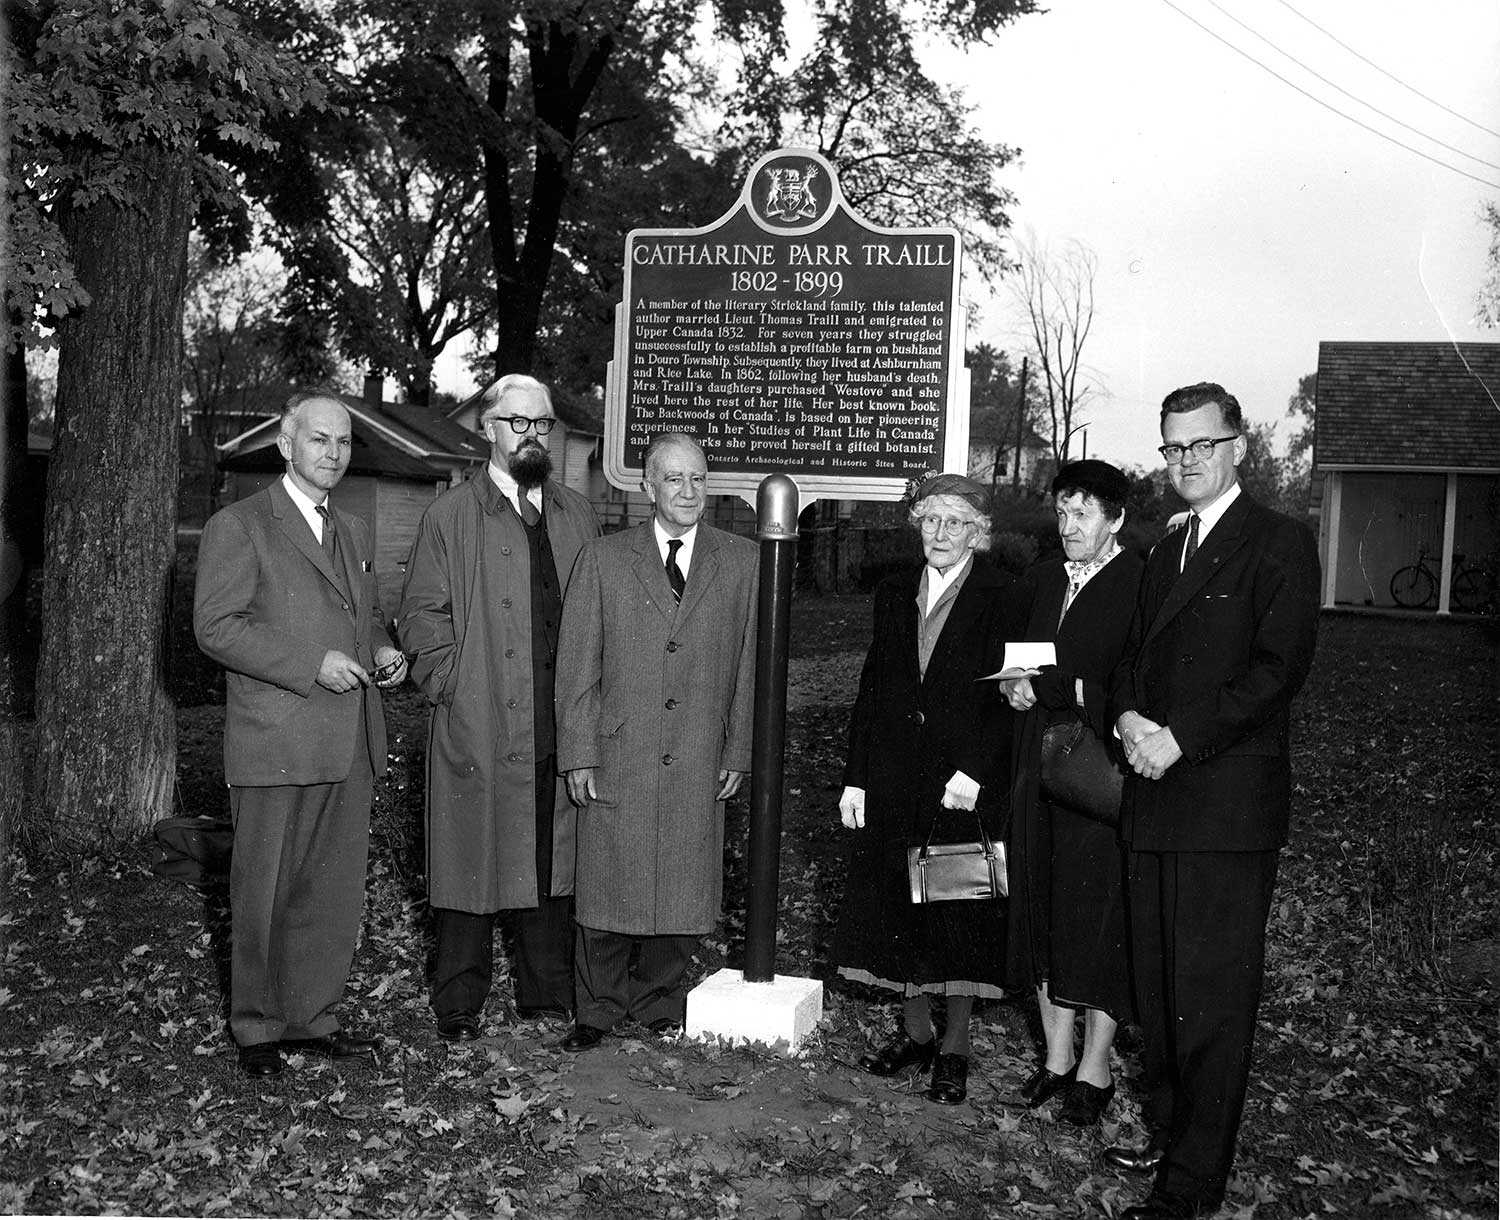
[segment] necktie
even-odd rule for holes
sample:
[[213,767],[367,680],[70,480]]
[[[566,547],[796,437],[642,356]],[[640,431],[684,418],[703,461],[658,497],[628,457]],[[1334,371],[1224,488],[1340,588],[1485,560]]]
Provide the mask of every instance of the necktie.
[[322,547],[326,554],[332,559],[336,552],[336,537],[334,521],[325,504],[316,505],[315,510],[322,519]]
[[685,577],[677,561],[677,554],[683,545],[680,539],[673,539],[668,541],[668,554],[665,565],[666,574],[670,584],[675,601],[680,602],[685,588]]
[[1187,536],[1183,554],[1183,568],[1191,561],[1198,548],[1200,519],[1194,512],[1190,517]]
[[530,527],[534,527],[540,522],[541,516],[539,509],[533,504],[525,490],[518,488],[517,495],[519,507],[519,514],[524,523]]

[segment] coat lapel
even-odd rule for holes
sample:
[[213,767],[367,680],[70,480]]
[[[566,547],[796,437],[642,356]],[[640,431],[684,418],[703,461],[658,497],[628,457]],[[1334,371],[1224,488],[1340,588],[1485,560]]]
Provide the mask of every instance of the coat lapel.
[[970,559],[971,566],[955,596],[930,658],[922,683],[924,689],[938,677],[951,660],[955,646],[955,641],[968,638],[968,631],[979,612],[979,601],[975,588],[985,582],[974,561]]
[[329,557],[315,538],[308,523],[299,509],[295,507],[278,477],[269,487],[272,511],[282,531],[337,592],[342,592]]
[[651,603],[662,616],[671,622],[679,608],[673,597],[656,542],[652,520],[648,520],[637,528],[635,543],[636,559],[633,566],[637,578],[645,588]]
[[[685,622],[703,601],[716,578],[720,567],[719,546],[709,527],[700,524],[682,601],[676,608],[677,622]],[[662,566],[663,580],[665,584],[665,570]]]
[[[1243,490],[1210,532],[1207,538],[1170,586],[1143,640],[1143,644],[1148,643],[1179,613],[1185,608],[1215,574],[1223,562],[1244,544],[1243,527],[1250,511],[1251,502]],[[1175,566],[1177,550],[1169,551],[1171,561]]]
[[360,623],[365,608],[361,604],[363,585],[359,562],[348,517],[337,510],[330,499],[329,506],[339,541],[338,551],[345,583],[348,590],[352,617]]

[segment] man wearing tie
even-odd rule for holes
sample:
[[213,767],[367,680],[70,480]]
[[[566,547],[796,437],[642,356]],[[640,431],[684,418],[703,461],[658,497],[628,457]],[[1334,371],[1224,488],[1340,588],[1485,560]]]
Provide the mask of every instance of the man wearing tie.
[[521,1018],[566,1017],[573,1010],[572,919],[575,812],[558,783],[552,707],[562,593],[581,545],[600,532],[596,516],[584,496],[554,481],[547,439],[556,422],[549,389],[531,376],[511,373],[490,385],[481,396],[479,428],[492,447],[487,468],[435,500],[423,515],[410,557],[398,619],[399,640],[412,659],[413,680],[433,706],[429,731],[426,839],[429,900],[438,941],[430,994],[438,1035],[448,1041],[477,1039],[482,1010],[491,986],[494,915],[503,910],[515,911],[514,1003]]
[[627,1016],[663,1035],[679,1030],[686,1010],[682,980],[700,935],[712,929],[722,905],[723,802],[737,791],[750,767],[754,681],[757,550],[753,543],[699,522],[706,506],[706,458],[692,437],[674,432],[654,439],[645,454],[643,486],[654,507],[651,522],[586,544],[569,585],[564,607],[557,692],[558,760],[579,813],[575,971],[578,1021],[562,1045],[569,1051],[587,1050]]
[[373,780],[386,770],[385,727],[377,686],[393,686],[405,678],[405,661],[389,639],[380,609],[367,528],[362,519],[337,512],[328,498],[348,467],[352,437],[349,412],[331,393],[294,394],[283,411],[277,445],[287,467],[282,479],[211,516],[200,540],[193,621],[199,647],[227,669],[224,756],[234,830],[230,888],[232,938],[230,1024],[243,1072],[266,1077],[282,1071],[282,1047],[340,1058],[373,1052],[374,1042],[342,1028],[334,1014],[352,964],[362,907]]
[[1243,1106],[1263,972],[1265,929],[1281,846],[1286,842],[1290,803],[1289,706],[1312,665],[1318,611],[1318,560],[1307,528],[1252,501],[1238,485],[1237,468],[1248,448],[1239,403],[1219,385],[1203,382],[1174,391],[1161,405],[1162,452],[1172,485],[1192,510],[1188,521],[1158,543],[1147,563],[1126,650],[1114,677],[1110,708],[1132,768],[1123,799],[1121,831],[1127,847],[1130,940],[1137,1004],[1145,1037],[1143,1113],[1150,1137],[1145,1148],[1109,1148],[1105,1159],[1122,1169],[1155,1174],[1151,1195],[1123,1214],[1131,1220],[1191,1216],[1213,1212],[1225,1196]]

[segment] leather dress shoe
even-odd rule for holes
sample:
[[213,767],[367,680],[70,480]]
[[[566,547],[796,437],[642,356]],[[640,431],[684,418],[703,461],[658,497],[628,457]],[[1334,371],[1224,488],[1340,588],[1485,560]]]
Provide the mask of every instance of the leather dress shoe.
[[1210,1215],[1217,1210],[1218,1204],[1199,1203],[1172,1195],[1153,1191],[1145,1200],[1124,1210],[1121,1214],[1121,1220],[1189,1220],[1201,1216]]
[[1063,1092],[1074,1082],[1077,1068],[1076,1064],[1065,1074],[1054,1073],[1042,1065],[1022,1084],[1019,1094],[1030,1110],[1038,1108],[1047,1102],[1053,1096]]
[[1113,1082],[1102,1088],[1076,1078],[1067,1089],[1059,1115],[1062,1120],[1076,1126],[1084,1127],[1097,1125],[1115,1093],[1115,1086]]
[[263,1042],[239,1047],[239,1068],[243,1074],[253,1077],[268,1077],[278,1075],[283,1071],[284,1066],[277,1042]]
[[283,1039],[280,1046],[291,1052],[301,1052],[331,1059],[344,1059],[375,1055],[379,1045],[377,1039],[340,1029],[321,1037],[302,1039]]
[[892,1076],[911,1066],[916,1066],[925,1069],[933,1060],[936,1047],[935,1039],[920,1044],[903,1031],[890,1042],[874,1051],[861,1057],[858,1062],[859,1068],[878,1076]]
[[586,1024],[582,1022],[576,1022],[569,1034],[558,1044],[563,1050],[574,1053],[585,1051],[598,1045],[609,1031],[604,1029]]
[[1103,1154],[1103,1160],[1110,1166],[1130,1172],[1142,1174],[1154,1173],[1164,1158],[1164,1146],[1154,1139],[1141,1147],[1134,1147],[1122,1145],[1108,1147]]
[[928,1099],[938,1104],[957,1105],[965,1101],[968,1057],[964,1055],[939,1053],[936,1057],[932,1082],[926,1093]]
[[452,1042],[464,1042],[476,1040],[480,1035],[479,1021],[476,1014],[467,1012],[455,1012],[437,1017],[436,1032],[441,1039]]
[[664,1038],[674,1038],[681,1034],[683,1029],[682,1023],[670,1017],[661,1017],[647,1023],[646,1028],[652,1032]]

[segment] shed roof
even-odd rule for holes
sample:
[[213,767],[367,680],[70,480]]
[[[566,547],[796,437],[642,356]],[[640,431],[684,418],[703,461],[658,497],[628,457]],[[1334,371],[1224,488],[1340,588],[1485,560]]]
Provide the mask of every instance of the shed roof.
[[[336,394],[350,411],[354,443],[349,473],[436,479],[445,479],[453,461],[478,463],[488,459],[489,449],[479,437],[446,417],[441,410],[410,404],[383,403],[378,406],[352,395]],[[227,470],[279,469],[282,462],[274,447],[278,429],[279,411],[220,446],[221,464]]]
[[1500,467],[1500,343],[1322,342],[1319,348],[1315,418],[1314,463],[1324,467],[1491,469]]

